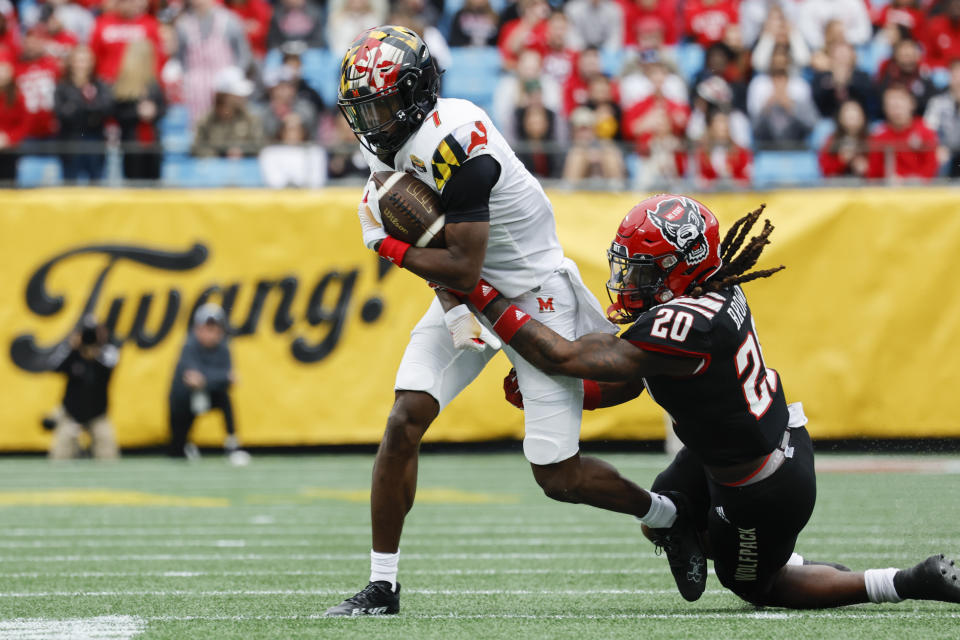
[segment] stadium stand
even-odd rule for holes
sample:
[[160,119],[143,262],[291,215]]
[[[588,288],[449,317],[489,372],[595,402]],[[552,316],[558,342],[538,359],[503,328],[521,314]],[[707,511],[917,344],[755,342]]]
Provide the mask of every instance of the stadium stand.
[[822,181],[820,170],[816,154],[811,151],[759,151],[754,154],[753,177],[752,182],[753,186],[759,189],[765,189],[776,186],[809,186],[817,184]]
[[[544,19],[532,28],[524,46],[541,52],[542,77],[548,77],[553,121],[546,141],[556,149],[553,166],[563,167],[574,105],[593,110],[599,140],[612,139],[624,155],[625,177],[634,183],[648,153],[626,143],[624,114],[638,101],[661,95],[672,101],[669,114],[673,135],[679,136],[691,158],[702,148],[702,125],[696,124],[697,133],[685,138],[688,114],[683,116],[684,107],[703,115],[701,99],[718,100],[711,108],[742,110],[752,74],[750,52],[755,43],[745,42],[736,29],[722,35],[730,66],[723,69],[713,57],[708,70],[704,44],[681,23],[682,3],[673,26],[663,24],[664,16],[650,16],[627,49],[601,49],[599,69],[611,79],[609,95],[600,101],[586,95],[594,89],[588,80],[569,77],[578,64],[579,52],[569,49],[569,33],[557,32],[564,22]],[[186,105],[189,84],[177,56],[168,48],[159,64],[167,102],[157,135],[139,141],[162,144],[164,154],[161,184],[171,186],[227,186],[242,183],[253,186],[262,184],[255,157],[240,161],[210,158],[199,161],[189,156],[194,133]],[[40,97],[54,93],[54,85],[40,87],[36,75],[57,60],[62,74],[68,67],[70,50],[89,36],[78,22],[55,23],[37,0],[24,0],[9,9],[19,34],[0,36],[0,66],[9,63],[14,70],[14,94],[21,91],[32,123],[50,115],[37,107]],[[335,105],[341,52],[293,42],[301,61],[298,99],[308,99],[321,115],[304,136],[305,143],[325,146],[329,155],[342,157],[354,153],[352,138],[337,131],[339,117]],[[818,120],[802,151],[757,147],[751,140],[753,122],[732,119],[737,144],[756,156],[752,184],[759,187],[825,183],[816,169],[815,156],[834,129],[831,119]],[[498,47],[449,47],[449,64],[441,82],[443,95],[471,100],[492,114],[497,82],[508,73]],[[14,184],[23,188],[61,184],[59,152],[48,131],[27,133]],[[857,67],[875,79],[874,92],[883,86],[877,75],[888,66],[893,48],[883,27],[877,24],[869,38],[847,36],[855,45]],[[256,89],[247,99],[254,114],[269,109],[269,94],[261,90],[267,78],[282,76],[283,54],[277,43],[246,72]],[[411,24],[431,32],[428,41],[447,49],[442,39],[448,36],[452,18],[467,5],[465,0],[448,0],[438,7],[424,5]],[[104,131],[93,131],[94,139],[105,133],[108,147],[104,185],[122,185],[122,173],[115,168],[123,159],[108,117]],[[151,3],[147,13],[134,19],[160,25],[160,33],[174,31],[179,19],[180,4]],[[932,58],[921,63],[920,75],[941,93],[949,91],[950,71]],[[650,60],[670,60],[669,66],[688,86],[657,86]],[[799,69],[799,76],[811,83],[824,68],[826,51],[820,43],[810,47],[822,56]],[[504,23],[516,17],[516,6],[503,0],[490,0],[489,5]],[[880,117],[880,95],[856,95],[871,119]],[[359,179],[356,172],[334,161],[328,171],[328,179]],[[711,77],[724,80],[704,99],[691,84]],[[376,6],[399,11],[392,19],[402,19],[410,7],[394,0]],[[0,113],[0,128],[15,145],[21,138],[10,136],[14,121]],[[81,4],[91,23],[102,11],[97,0]],[[763,25],[763,15],[740,15],[742,34],[747,35],[744,20]],[[47,49],[41,54],[29,48],[39,35]],[[933,16],[944,11],[943,3],[933,2],[927,10]],[[515,107],[523,109],[530,94],[525,88]],[[558,90],[562,92],[563,108],[555,107]],[[956,173],[944,162],[940,175]],[[871,2],[875,16],[885,2]],[[610,107],[619,125],[610,126]],[[706,188],[726,188],[722,181]],[[522,143],[516,144],[519,155],[525,153]],[[659,117],[656,106],[647,113]],[[558,179],[548,172],[540,178]],[[39,138],[44,146],[30,146]],[[264,139],[264,144],[276,144],[276,140]],[[691,96],[685,107],[683,94]]]

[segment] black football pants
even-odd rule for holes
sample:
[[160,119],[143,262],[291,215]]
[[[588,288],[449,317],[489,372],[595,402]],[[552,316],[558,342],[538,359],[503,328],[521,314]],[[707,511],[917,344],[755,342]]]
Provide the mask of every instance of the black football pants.
[[[173,457],[184,457],[184,447],[187,442],[189,431],[196,417],[191,408],[191,395],[187,393],[175,393],[169,395],[169,412],[171,437],[169,455]],[[209,392],[211,408],[220,409],[223,415],[227,434],[231,435],[235,434],[235,426],[231,400],[227,391]]]
[[786,563],[793,552],[799,534],[811,516],[816,498],[816,483],[812,442],[805,428],[791,429],[790,445],[795,451],[772,476],[754,484],[738,487],[725,486],[711,480],[699,459],[686,448],[681,449],[671,464],[656,479],[651,489],[656,492],[674,490],[685,494],[691,502],[695,523],[699,530],[708,532],[713,551],[715,572],[721,583],[743,599],[755,604],[762,604],[774,576]]

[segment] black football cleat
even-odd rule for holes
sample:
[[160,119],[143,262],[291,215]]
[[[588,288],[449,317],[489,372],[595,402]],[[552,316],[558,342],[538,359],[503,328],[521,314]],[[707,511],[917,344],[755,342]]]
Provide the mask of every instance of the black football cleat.
[[395,592],[391,590],[390,582],[384,581],[370,582],[370,583],[358,593],[336,606],[330,608],[324,613],[325,617],[342,617],[384,615],[390,615],[399,613],[399,602],[400,584],[398,583]]
[[954,561],[940,554],[929,557],[924,561],[911,568],[898,571],[894,577],[894,586],[899,596],[903,598],[960,603],[960,569]]
[[705,590],[707,571],[706,559],[696,530],[689,516],[689,503],[684,495],[671,491],[663,491],[659,494],[669,498],[677,507],[677,518],[673,525],[667,528],[650,528],[649,532],[653,543],[666,552],[669,565],[679,591],[683,598],[690,602],[698,600]]
[[850,568],[842,564],[828,561],[819,561],[807,560],[805,557],[802,564],[806,566],[812,565],[821,566],[826,566],[831,567],[839,571],[846,572],[851,572]]

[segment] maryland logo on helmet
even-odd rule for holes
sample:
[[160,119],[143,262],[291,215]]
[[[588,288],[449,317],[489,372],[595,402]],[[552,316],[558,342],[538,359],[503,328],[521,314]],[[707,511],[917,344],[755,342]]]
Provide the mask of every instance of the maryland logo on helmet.
[[421,41],[417,34],[407,28],[398,26],[385,26],[366,31],[353,42],[345,54],[341,66],[340,95],[347,98],[355,98],[376,93],[396,83],[398,73],[405,62],[415,61],[418,56]]
[[647,209],[648,218],[661,232],[664,238],[674,247],[683,254],[684,260],[691,265],[700,264],[709,254],[709,244],[704,234],[706,226],[704,219],[700,213],[697,203],[683,197],[660,200],[654,210]]
[[424,41],[414,32],[404,27],[388,25],[366,30],[350,46],[341,62],[337,104],[357,138],[371,152],[379,155],[397,151],[419,126],[436,104],[439,85],[439,71]]

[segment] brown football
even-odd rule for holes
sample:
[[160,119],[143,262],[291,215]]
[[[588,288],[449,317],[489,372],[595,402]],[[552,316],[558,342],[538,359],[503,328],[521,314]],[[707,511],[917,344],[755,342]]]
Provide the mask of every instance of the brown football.
[[383,225],[386,232],[393,237],[419,247],[439,248],[445,246],[443,229],[445,217],[441,209],[440,197],[430,187],[410,174],[392,171],[375,172],[372,177],[377,190],[377,197]]

